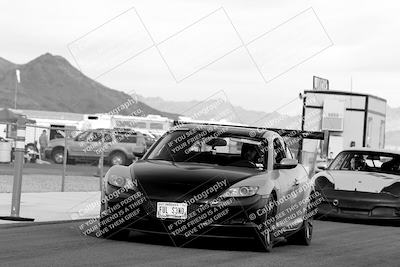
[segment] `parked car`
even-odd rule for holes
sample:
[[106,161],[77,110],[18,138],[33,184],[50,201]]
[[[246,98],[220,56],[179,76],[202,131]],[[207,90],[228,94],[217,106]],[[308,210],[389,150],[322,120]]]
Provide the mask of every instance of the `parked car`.
[[[67,154],[68,160],[89,161],[98,160],[103,152],[106,161],[113,165],[124,165],[129,163],[137,156],[142,156],[146,150],[146,145],[144,136],[140,133],[129,131],[105,129],[97,129],[85,131],[77,135],[75,138],[67,139]],[[63,163],[65,140],[63,139],[53,139],[49,141],[48,147],[45,149],[46,158],[51,158],[54,162],[59,164]],[[102,133],[104,133],[104,142],[102,145]]]
[[284,237],[293,242],[309,245],[312,238],[312,216],[310,212],[313,186],[304,167],[293,158],[282,137],[273,131],[231,126],[189,124],[172,129],[159,139],[141,159],[128,166],[112,166],[105,176],[104,197],[101,207],[100,222],[100,233],[106,237],[124,234],[130,230],[167,234],[175,241],[182,240],[187,243],[192,238],[200,236],[224,237],[228,236],[254,238],[263,250],[270,251],[278,237]]
[[326,170],[319,173],[314,176],[316,190],[320,192],[323,197],[323,201],[318,207],[318,214],[330,217],[338,217],[356,219],[363,219],[396,220],[400,220],[400,153],[374,149],[363,148],[361,149],[350,149],[339,153]]

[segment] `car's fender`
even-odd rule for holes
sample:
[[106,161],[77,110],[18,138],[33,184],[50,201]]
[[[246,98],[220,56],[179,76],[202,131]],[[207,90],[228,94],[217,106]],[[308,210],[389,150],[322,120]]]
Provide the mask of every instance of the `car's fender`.
[[[51,153],[52,153],[57,150],[60,149],[64,150],[64,145],[58,145],[56,146],[51,148]],[[67,151],[68,153],[68,150]]]
[[312,181],[315,185],[316,183],[316,181],[321,178],[325,178],[330,182],[333,184],[335,183],[334,177],[332,176],[330,172],[326,171],[321,171],[323,172],[320,172],[316,174],[312,177]]

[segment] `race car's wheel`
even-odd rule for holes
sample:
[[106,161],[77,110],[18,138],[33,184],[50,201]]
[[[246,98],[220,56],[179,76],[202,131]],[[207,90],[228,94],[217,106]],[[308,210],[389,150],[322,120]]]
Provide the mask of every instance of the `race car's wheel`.
[[310,198],[310,202],[307,208],[307,212],[304,216],[303,221],[303,223],[300,229],[295,233],[287,238],[287,241],[293,244],[296,244],[309,246],[311,243],[313,232],[313,219],[314,205],[313,201],[314,201],[313,197],[314,193],[312,193]]
[[303,222],[301,229],[291,236],[288,237],[288,242],[293,243],[291,244],[296,244],[309,246],[311,243],[313,231],[313,222],[312,218],[306,218]]
[[115,151],[117,152],[113,152],[110,157],[110,163],[112,166],[117,165],[125,165],[127,161],[127,158],[125,154],[119,151]]
[[62,148],[57,148],[52,151],[52,160],[57,164],[62,164],[64,159],[64,149]]
[[277,205],[273,204],[276,199],[274,194],[271,194],[268,200],[267,205],[269,207],[268,210],[258,226],[258,238],[256,238],[259,242],[259,247],[262,251],[269,252],[272,250],[275,241],[274,230],[275,221],[275,217],[277,213]]

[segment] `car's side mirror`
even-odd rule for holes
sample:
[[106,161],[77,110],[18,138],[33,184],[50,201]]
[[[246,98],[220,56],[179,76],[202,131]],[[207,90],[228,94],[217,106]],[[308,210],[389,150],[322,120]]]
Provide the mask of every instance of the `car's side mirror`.
[[288,169],[295,168],[298,164],[298,160],[289,158],[283,158],[278,164],[274,164],[274,169]]

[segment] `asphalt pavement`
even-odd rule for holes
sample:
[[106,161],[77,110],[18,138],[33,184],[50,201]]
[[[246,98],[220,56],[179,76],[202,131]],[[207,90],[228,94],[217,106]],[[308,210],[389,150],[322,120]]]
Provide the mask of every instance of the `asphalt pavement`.
[[118,240],[109,240],[83,235],[79,229],[82,222],[73,222],[0,225],[0,266],[7,266],[214,266],[218,265],[225,266],[345,266],[399,266],[400,260],[400,227],[357,224],[327,221],[315,221],[313,242],[311,246],[290,245],[283,242],[275,247],[271,253],[259,252],[251,240],[229,239],[197,239],[185,247],[175,247],[168,237],[141,234],[132,232],[128,237]]

